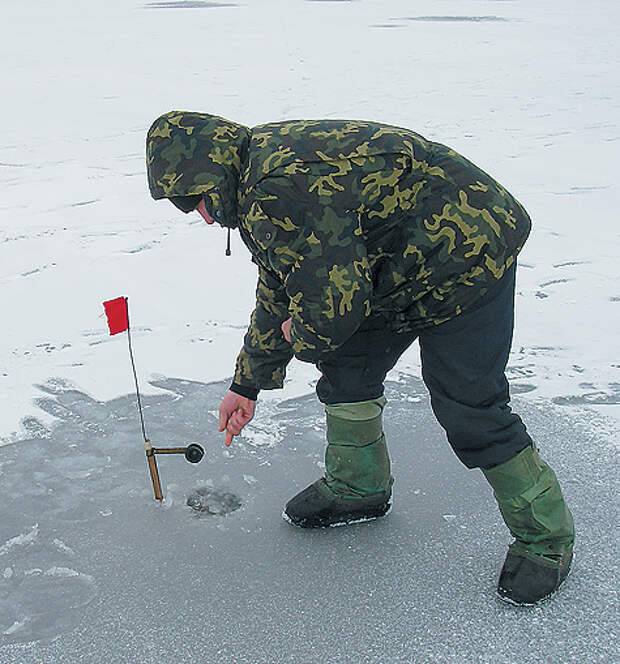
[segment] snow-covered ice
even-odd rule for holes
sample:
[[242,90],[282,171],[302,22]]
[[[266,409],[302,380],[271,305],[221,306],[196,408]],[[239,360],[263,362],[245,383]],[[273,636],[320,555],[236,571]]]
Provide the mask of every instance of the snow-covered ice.
[[[0,353],[0,662],[292,662],[617,662],[617,447],[620,412],[620,275],[619,260],[620,84],[619,3],[537,0],[246,0],[237,2],[96,0],[83,7],[69,0],[3,2],[0,38],[2,105],[0,147],[0,303],[3,342]],[[492,588],[507,539],[485,485],[457,464],[430,415],[414,347],[393,371],[387,427],[397,476],[395,511],[382,522],[315,534],[295,531],[278,519],[284,502],[321,471],[323,438],[320,409],[311,393],[318,374],[308,365],[292,363],[285,391],[261,395],[257,417],[243,439],[224,451],[215,416],[253,305],[255,270],[238,238],[233,238],[233,257],[224,257],[225,233],[148,196],[143,138],[154,117],[173,108],[209,111],[249,125],[294,117],[352,117],[401,124],[454,147],[487,170],[521,200],[533,217],[533,232],[520,258],[515,339],[508,369],[517,403],[563,481],[581,532],[574,573],[553,602],[527,613],[494,603]],[[150,434],[157,446],[203,443],[203,462],[191,467],[180,456],[160,459],[166,502],[152,504],[124,335],[108,336],[101,302],[120,295],[129,296],[134,346]],[[200,487],[237,497],[243,505],[224,517],[190,509],[186,498]]]

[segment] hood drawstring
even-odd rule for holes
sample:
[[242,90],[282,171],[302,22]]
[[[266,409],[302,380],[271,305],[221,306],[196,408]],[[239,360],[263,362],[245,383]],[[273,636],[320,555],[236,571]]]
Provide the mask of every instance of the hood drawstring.
[[230,227],[226,230],[228,231],[227,236],[227,244],[225,254],[227,256],[231,256],[231,250],[230,246],[231,238],[231,231]]

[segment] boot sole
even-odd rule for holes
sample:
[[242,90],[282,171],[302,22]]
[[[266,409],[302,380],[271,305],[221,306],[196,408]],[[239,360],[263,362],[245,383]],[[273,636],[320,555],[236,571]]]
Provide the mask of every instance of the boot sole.
[[552,592],[540,599],[534,602],[519,602],[505,595],[502,595],[497,588],[496,591],[496,595],[502,602],[513,606],[524,607],[530,607],[539,606],[545,603],[554,597],[555,595],[561,588],[571,572],[574,559],[574,554],[573,552],[565,577]]
[[349,519],[344,518],[342,520],[330,522],[326,520],[318,522],[296,522],[289,517],[284,510],[281,517],[288,523],[293,526],[303,528],[318,528],[337,527],[373,521],[388,514],[392,506],[391,498],[387,503],[376,509],[376,513],[358,517],[353,517]]

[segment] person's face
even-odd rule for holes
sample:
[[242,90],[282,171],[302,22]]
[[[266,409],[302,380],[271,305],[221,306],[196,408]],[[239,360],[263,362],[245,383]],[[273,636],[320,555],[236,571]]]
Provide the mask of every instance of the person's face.
[[214,223],[214,219],[210,216],[206,209],[205,205],[204,200],[201,200],[197,207],[195,208],[207,223],[210,225]]

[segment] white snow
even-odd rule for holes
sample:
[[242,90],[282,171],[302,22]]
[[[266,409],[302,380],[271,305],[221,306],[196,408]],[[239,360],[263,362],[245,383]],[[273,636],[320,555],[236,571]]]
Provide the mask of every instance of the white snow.
[[[133,389],[125,336],[108,337],[101,302],[120,295],[128,295],[138,369],[144,393],[155,392],[146,380],[157,374],[204,380],[230,376],[252,305],[255,271],[237,237],[230,258],[224,256],[225,233],[149,197],[145,181],[143,149],[146,129],[157,115],[172,108],[212,111],[248,124],[297,117],[358,117],[397,123],[453,146],[494,175],[526,205],[534,220],[534,232],[521,257],[517,328],[511,362],[535,388],[532,398],[600,393],[590,399],[620,401],[620,364],[615,337],[620,321],[618,198],[620,129],[617,22],[619,6],[608,2],[497,2],[483,0],[316,2],[273,0],[239,3],[191,3],[170,8],[128,0],[94,1],[84,13],[68,0],[38,1],[3,6],[1,86],[4,100],[0,117],[5,130],[0,141],[0,308],[4,319],[0,364],[0,435],[5,442],[21,438],[25,416],[49,419],[33,404],[38,384],[59,376],[102,400]],[[292,365],[286,397],[311,391],[316,374],[312,366]],[[401,361],[400,369],[418,371],[415,347]]]
[[68,546],[61,540],[57,538],[53,538],[53,543],[56,548],[63,553],[73,556],[76,556],[75,551]]
[[15,547],[25,547],[35,542],[38,536],[38,524],[34,524],[29,532],[20,534],[9,539],[0,546],[0,556],[6,555],[8,553]]
[[28,618],[21,621],[16,621],[8,628],[2,632],[4,635],[9,636],[20,630],[23,626],[29,622]]
[[53,566],[55,567],[50,568],[43,573],[47,576],[62,578],[79,578],[85,581],[91,583],[95,581],[92,576],[85,574],[79,572],[70,568],[57,566]]

